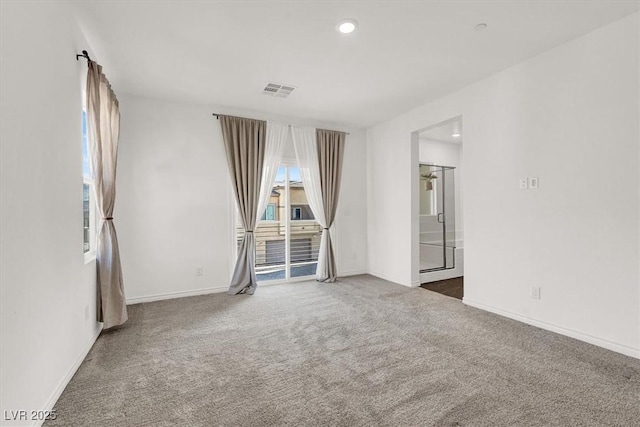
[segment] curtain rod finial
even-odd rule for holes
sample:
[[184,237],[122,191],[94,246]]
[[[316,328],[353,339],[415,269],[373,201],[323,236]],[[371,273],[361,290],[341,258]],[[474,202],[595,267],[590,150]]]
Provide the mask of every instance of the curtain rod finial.
[[76,60],[80,60],[78,59],[81,58],[81,57],[87,59],[88,62],[91,61],[91,60],[87,51],[86,50],[82,50],[82,54],[76,54]]

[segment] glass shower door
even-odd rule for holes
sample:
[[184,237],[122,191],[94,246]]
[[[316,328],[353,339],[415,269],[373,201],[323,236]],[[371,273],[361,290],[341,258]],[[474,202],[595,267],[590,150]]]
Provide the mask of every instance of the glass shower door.
[[455,211],[454,168],[434,165],[421,164],[419,168],[420,172],[420,236],[419,240],[420,256],[420,272],[426,272],[454,268],[455,264]]

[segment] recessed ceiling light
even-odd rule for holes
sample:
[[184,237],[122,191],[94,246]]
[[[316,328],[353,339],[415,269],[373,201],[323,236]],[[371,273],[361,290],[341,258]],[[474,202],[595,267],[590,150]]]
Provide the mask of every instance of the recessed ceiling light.
[[457,138],[461,136],[461,134],[459,133],[454,133],[453,132],[452,137]]
[[357,29],[358,23],[355,19],[351,19],[350,18],[346,19],[343,19],[339,21],[336,27],[337,31],[343,34],[348,34],[353,32]]
[[479,23],[474,27],[476,31],[481,31],[486,29],[487,28],[487,24],[485,23]]

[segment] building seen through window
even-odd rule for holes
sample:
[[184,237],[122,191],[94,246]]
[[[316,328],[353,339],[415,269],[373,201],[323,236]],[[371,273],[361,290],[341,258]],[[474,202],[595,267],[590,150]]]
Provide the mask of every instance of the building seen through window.
[[[254,234],[256,241],[256,270],[258,281],[288,279],[286,278],[311,276],[315,274],[322,228],[315,219],[308,202],[304,187],[301,181],[299,169],[293,166],[281,166],[279,170],[270,197],[267,207],[256,227]],[[237,238],[238,246],[242,241],[244,232],[239,216],[236,221],[237,225]]]

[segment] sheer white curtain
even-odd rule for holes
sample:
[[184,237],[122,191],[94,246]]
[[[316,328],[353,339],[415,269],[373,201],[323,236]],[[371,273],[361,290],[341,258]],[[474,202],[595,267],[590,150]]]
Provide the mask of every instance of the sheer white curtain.
[[276,175],[282,159],[289,131],[289,125],[277,122],[267,121],[266,132],[266,142],[262,176],[257,213],[257,218],[259,222],[267,207],[275,180]]
[[325,271],[327,260],[322,254],[325,254],[327,250],[328,238],[327,234],[329,231],[324,211],[321,186],[316,131],[316,128],[301,126],[292,126],[292,132],[294,147],[306,196],[310,207],[316,219],[323,229],[321,239],[316,277],[319,281],[326,279],[318,276],[318,272]]

